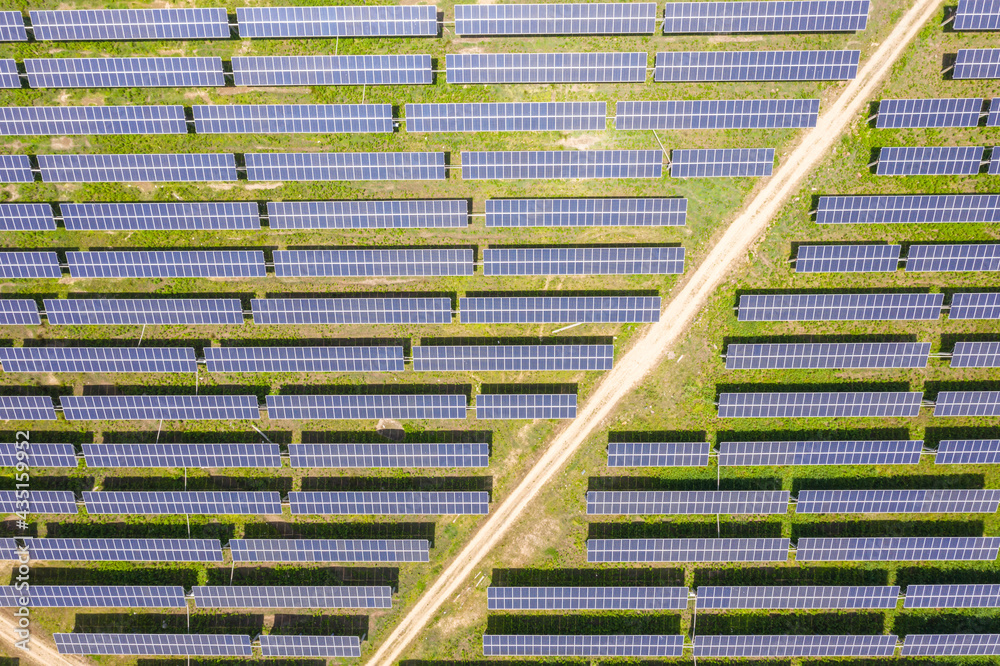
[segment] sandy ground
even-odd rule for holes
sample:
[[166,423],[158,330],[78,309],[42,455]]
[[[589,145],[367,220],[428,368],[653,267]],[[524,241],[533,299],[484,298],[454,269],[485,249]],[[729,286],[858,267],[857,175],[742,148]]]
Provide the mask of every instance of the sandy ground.
[[0,653],[8,657],[17,658],[19,666],[84,666],[93,662],[81,658],[59,655],[52,640],[43,641],[36,635],[29,640],[28,652],[19,648],[14,644],[18,639],[15,633],[17,625],[11,609],[6,609],[0,613]]
[[504,501],[398,625],[368,663],[387,666],[397,661],[442,605],[469,579],[484,556],[504,537],[536,495],[570,459],[587,437],[611,415],[615,407],[659,364],[670,346],[680,339],[727,276],[747,259],[747,254],[788,199],[868,103],[910,41],[937,12],[941,0],[918,0],[901,20],[832,105],[820,116],[817,127],[808,132],[746,208],[723,233],[706,258],[667,306],[658,323],[652,325],[600,383],[573,421],[554,439],[544,455]]

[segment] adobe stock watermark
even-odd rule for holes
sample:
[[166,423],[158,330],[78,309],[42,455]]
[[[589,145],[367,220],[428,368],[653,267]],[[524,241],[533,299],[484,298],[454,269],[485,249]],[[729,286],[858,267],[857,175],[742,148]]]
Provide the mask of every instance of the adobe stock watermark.
[[[18,565],[14,588],[20,594],[17,600],[18,607],[14,614],[17,621],[15,632],[18,639],[14,644],[20,649],[30,651],[29,643],[30,639],[30,553],[26,542],[17,547]],[[22,531],[27,531],[30,508],[30,478],[29,445],[30,433],[19,430],[16,434],[15,448],[16,452],[16,505],[17,527]]]

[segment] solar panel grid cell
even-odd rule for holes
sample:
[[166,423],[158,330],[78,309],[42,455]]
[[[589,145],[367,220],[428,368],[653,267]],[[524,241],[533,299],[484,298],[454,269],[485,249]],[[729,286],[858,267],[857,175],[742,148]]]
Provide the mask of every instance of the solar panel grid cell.
[[222,562],[222,552],[219,540],[215,539],[115,539],[93,538],[84,539],[64,538],[32,538],[24,540],[33,559],[43,561],[174,562]]
[[327,6],[305,7],[236,7],[240,36],[245,38],[361,37],[424,36],[434,37],[438,34],[437,7],[425,5],[421,6]]
[[483,650],[485,656],[595,656],[618,657],[678,657],[682,655],[684,637],[680,635],[511,635],[483,634]]
[[641,83],[645,81],[647,56],[646,52],[621,52],[617,53],[487,53],[446,54],[447,83],[454,84],[575,83],[603,83],[626,82]]
[[225,8],[179,8],[175,9],[129,9],[30,11],[35,39],[60,41],[101,40],[227,39],[231,36]]
[[995,30],[1000,29],[1000,7],[995,0],[959,0],[957,9],[954,19],[953,28],[958,31],[969,30]]
[[462,151],[462,179],[475,180],[564,179],[649,178],[662,177],[663,152],[658,150],[560,150],[551,151]]
[[819,199],[816,222],[821,224],[889,224],[934,223],[980,223],[1000,222],[1000,195],[907,195],[885,196],[824,196]]
[[253,322],[260,325],[277,324],[395,324],[450,323],[452,318],[452,306],[449,298],[333,298],[329,299],[252,299]]
[[476,418],[485,420],[540,419],[554,419],[575,418],[577,410],[577,394],[480,394],[476,399]]
[[939,442],[934,464],[1000,464],[1000,440],[990,440],[986,439],[976,440],[943,440]]
[[59,264],[58,255],[54,252],[0,252],[0,277],[11,279],[36,279],[53,278],[58,279],[62,277],[62,271]]
[[447,491],[413,492],[404,491],[392,492],[313,492],[293,491],[288,494],[292,515],[487,515],[489,508],[489,492],[453,492]]
[[965,655],[992,656],[1000,655],[1000,634],[911,634],[906,636],[901,652],[901,656],[961,656]]
[[197,608],[272,608],[276,609],[299,608],[331,609],[338,608],[382,609],[391,608],[392,588],[388,586],[363,587],[359,586],[193,586],[192,593]]
[[387,346],[318,346],[312,347],[205,347],[206,366],[207,372],[400,372],[404,370],[403,348]]
[[721,393],[718,399],[718,413],[720,418],[838,418],[915,417],[919,414],[923,392],[816,392],[812,393]]
[[367,153],[245,153],[247,179],[251,181],[361,181],[384,180],[442,180],[446,179],[445,154],[440,152],[375,152]]
[[918,464],[923,446],[923,440],[913,440],[857,441],[846,440],[842,441],[772,441],[750,442],[719,442],[719,466],[808,465],[884,465]]
[[685,251],[683,247],[550,247],[546,248],[491,248],[483,250],[484,272],[485,276],[534,275],[626,275],[683,274]]
[[0,41],[27,41],[27,34],[24,24],[23,17],[20,11],[0,11]]
[[4,372],[28,372],[32,373],[53,372],[109,372],[192,373],[197,371],[194,348],[148,347],[25,347],[9,348],[0,348],[0,359]]
[[820,99],[754,99],[748,100],[629,101],[619,101],[616,106],[615,129],[620,130],[671,130],[791,128],[815,127],[817,121]]
[[989,112],[986,125],[989,127],[996,127],[1000,126],[1000,97],[995,97],[990,101]]
[[696,636],[694,640],[694,656],[707,658],[718,657],[893,657],[898,638],[894,634],[884,635],[802,635]]
[[1000,415],[1000,391],[941,391],[937,396],[935,402],[934,417],[981,416],[995,416]]
[[722,177],[756,177],[771,176],[773,169],[775,152],[773,148],[756,148],[752,149],[711,149],[673,150],[671,154],[670,175],[676,178]]
[[629,562],[640,563],[663,562],[784,562],[788,559],[789,539],[776,538],[766,539],[696,539],[675,538],[671,539],[588,539],[587,544],[587,558],[590,563]]
[[0,230],[7,231],[51,231],[56,229],[55,222],[51,205],[47,203],[6,203],[0,205]]
[[60,400],[66,420],[253,420],[261,418],[256,395],[119,395],[103,396],[93,395],[89,396],[61,396]]
[[1000,293],[983,292],[985,293],[955,293],[952,298],[948,315],[949,320],[974,319],[1000,319]]
[[0,396],[0,420],[55,421],[56,416],[52,399],[48,396]]
[[884,147],[880,149],[877,164],[876,174],[882,176],[947,175],[978,175],[983,158],[984,148],[980,146],[932,146],[930,147]]
[[730,370],[789,369],[903,368],[923,368],[927,366],[931,343],[913,342],[894,343],[788,343],[766,344],[731,344],[725,349],[726,368]]
[[958,585],[911,585],[907,587],[904,608],[909,609],[971,608],[1000,608],[1000,585],[988,584],[960,584]]
[[[32,467],[74,468],[78,466],[75,447],[71,444],[35,443],[31,443],[26,452],[28,457],[26,462]],[[15,467],[19,461],[18,456],[18,450],[16,444],[12,443],[0,443],[0,467]],[[25,462],[22,458],[21,462]]]
[[831,1],[823,0],[802,2],[798,1],[775,0],[770,1],[732,2],[671,2],[666,5],[663,32],[667,34],[675,33],[826,32],[861,31],[866,28],[870,4],[868,0]]
[[172,444],[162,443],[146,444],[84,443],[82,447],[87,466],[97,468],[179,468],[184,467],[219,468],[281,468],[280,451],[278,444],[263,443],[241,444],[207,443]]
[[994,49],[958,49],[952,76],[954,80],[977,79],[995,79],[1000,78],[1000,48]]
[[877,514],[885,513],[995,513],[1000,505],[1000,490],[799,490],[796,506],[796,514],[853,513]]
[[78,514],[75,495],[73,491],[65,490],[30,490],[27,497],[18,498],[18,491],[9,490],[0,491],[0,510],[5,514],[11,514],[21,512],[36,514]]
[[403,276],[472,276],[474,268],[474,250],[470,248],[427,248],[421,249],[275,250],[273,254],[276,277],[342,277]]
[[940,318],[944,295],[939,293],[889,293],[885,294],[787,294],[741,295],[739,303],[739,321],[846,321],[855,320],[870,321],[893,320],[931,320]]
[[879,105],[876,127],[881,128],[933,128],[956,127],[974,127],[978,125],[983,102],[983,98],[946,98],[944,99],[883,99]]
[[490,199],[486,201],[486,227],[569,227],[640,226],[684,226],[686,222],[687,200],[682,198],[636,199]]
[[12,136],[47,135],[114,135],[137,134],[187,134],[184,106],[179,105],[139,106],[122,106],[0,107],[0,135]]
[[425,539],[373,540],[297,539],[230,539],[229,546],[233,562],[349,562],[368,563],[391,562],[429,562],[429,542]]
[[134,58],[29,58],[24,60],[29,86],[33,88],[118,88],[224,86],[225,82],[221,57],[178,58],[138,57]]
[[433,83],[432,61],[430,55],[381,55],[303,56],[233,56],[232,63],[235,86],[304,86],[327,85],[386,85],[429,84]]
[[1000,548],[1000,538],[994,537],[876,537],[872,538],[800,538],[797,543],[796,556],[797,561],[967,561],[994,561]]
[[565,323],[588,322],[618,323],[635,322],[654,322],[659,320],[660,297],[622,297],[614,296],[592,297],[540,297],[462,297],[459,301],[461,323]]
[[358,201],[268,202],[267,206],[269,225],[272,229],[320,229],[335,228],[339,229],[386,228],[429,228],[468,227],[468,200],[454,200]]
[[862,587],[840,586],[750,586],[744,587],[702,586],[697,588],[697,610],[813,610],[830,609],[843,610],[876,609],[892,610],[896,608],[900,590],[899,586],[874,586]]
[[0,324],[5,325],[37,325],[41,323],[37,304],[34,300],[28,299],[0,299]]
[[913,245],[909,247],[906,263],[906,272],[926,272],[967,271],[971,272],[1000,271],[1000,244],[975,243],[977,244],[943,245]]
[[734,81],[799,81],[822,80],[850,80],[856,78],[860,57],[860,51],[716,51],[694,52],[657,52],[654,80],[658,82]]
[[454,346],[420,345],[412,348],[414,372],[429,371],[540,371],[611,370],[613,359],[613,345],[500,345],[492,346],[482,345]]
[[587,496],[587,515],[710,515],[714,514],[745,515],[784,514],[788,512],[789,491],[588,491]]
[[488,598],[488,610],[508,611],[527,610],[687,610],[689,589],[685,587],[491,587],[487,588]]
[[24,155],[0,155],[0,182],[11,183],[29,183],[34,182],[34,174],[32,173],[30,161],[28,157]]
[[272,420],[293,419],[299,420],[316,419],[466,419],[467,399],[466,394],[400,394],[396,395],[381,394],[377,395],[267,395],[267,417]]
[[209,153],[199,154],[190,153],[186,154],[131,154],[37,155],[43,182],[110,182],[114,183],[133,182],[189,182],[236,181],[237,177],[234,155],[229,153]]
[[392,104],[317,104],[271,105],[252,104],[248,105],[193,105],[193,112],[196,132],[200,134],[228,134],[335,133],[389,133],[393,132]]
[[703,467],[708,465],[711,444],[707,442],[660,442],[656,443],[634,442],[608,442],[608,467]]
[[405,109],[407,132],[498,132],[521,131],[597,131],[606,129],[606,102],[506,103],[444,104],[406,104]]
[[60,210],[66,230],[188,230],[201,229],[224,230],[257,230],[261,228],[257,202],[139,202],[133,203],[60,203]]
[[177,324],[198,325],[243,324],[242,304],[236,299],[45,299],[44,304],[48,322],[52,325],[164,325]]
[[455,33],[460,36],[475,35],[544,35],[567,34],[649,34],[655,31],[656,3],[623,2],[617,3],[536,4],[490,5],[459,4],[455,6]]
[[15,59],[0,59],[0,89],[18,89],[22,87],[22,83]]
[[839,273],[862,272],[895,272],[898,267],[902,245],[803,245],[798,247],[795,267],[796,273]]

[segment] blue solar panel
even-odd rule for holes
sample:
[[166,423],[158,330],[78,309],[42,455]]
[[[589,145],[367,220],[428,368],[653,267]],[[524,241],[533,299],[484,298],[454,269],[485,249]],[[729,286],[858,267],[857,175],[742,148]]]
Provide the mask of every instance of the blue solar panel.
[[1000,391],[941,391],[937,396],[935,402],[934,417],[983,416],[1000,416]]
[[655,226],[684,226],[686,222],[687,200],[683,198],[639,198],[613,199],[490,199],[486,201],[486,227],[580,227]]
[[676,178],[721,177],[754,177],[771,176],[773,169],[775,152],[773,148],[763,148],[759,149],[713,149],[673,150],[671,154],[670,175]]
[[798,247],[795,263],[796,273],[842,273],[865,272],[892,272],[897,271],[902,245],[803,245]]
[[459,299],[461,323],[612,323],[642,323],[659,321],[660,311],[660,297],[617,296],[589,297],[464,297]]
[[655,29],[656,2],[621,2],[615,3],[518,4],[506,5],[487,5],[461,4],[455,5],[455,33],[462,36],[473,35],[497,36],[502,35],[607,34],[651,34]]
[[717,586],[698,586],[697,591],[697,610],[814,610],[825,609],[848,610],[870,609],[895,610],[900,592],[899,586],[875,586],[859,587],[837,586],[755,586],[739,587]]
[[734,515],[778,515],[788,513],[789,491],[718,491],[588,491],[586,497],[587,515],[703,515],[723,514]]
[[587,544],[587,562],[592,563],[626,563],[685,562],[784,562],[788,560],[790,539],[779,538],[749,539],[714,538],[669,538],[665,539],[588,539]]
[[1000,292],[985,292],[983,293],[957,293],[953,295],[948,314],[948,318],[957,320],[966,319],[1000,319]]
[[136,58],[27,58],[24,62],[30,88],[111,88],[223,86],[225,82],[221,58],[215,57],[193,58],[184,57],[178,58],[140,57]]
[[959,0],[954,19],[953,28],[957,31],[967,30],[971,31],[992,30],[1000,29],[1000,7],[995,0]]
[[248,181],[332,181],[411,180],[441,180],[446,179],[445,154],[440,152],[410,152],[406,153],[249,153],[245,155]]
[[52,399],[48,396],[0,396],[0,420],[37,420],[52,421],[57,420]]
[[989,175],[1000,175],[1000,145],[991,149],[991,158],[989,163],[988,172]]
[[225,230],[257,230],[261,228],[257,202],[145,202],[141,203],[64,203],[59,205],[66,230],[185,230],[202,229]]
[[235,515],[281,515],[281,495],[276,491],[204,491],[148,492],[84,491],[83,495],[88,514],[97,515],[212,515],[220,514]]
[[528,179],[592,179],[615,178],[658,178],[662,176],[663,154],[661,150],[561,150],[557,151],[462,151],[462,179],[472,180],[493,179],[505,180]]
[[267,206],[269,226],[273,229],[304,229],[421,228],[463,228],[468,226],[468,201],[464,199],[454,200],[341,201],[308,201],[268,202]]
[[922,128],[945,127],[974,127],[978,125],[983,102],[983,98],[946,98],[944,99],[884,99],[879,104],[876,127],[881,128]]
[[219,540],[215,539],[116,539],[94,538],[79,539],[71,538],[26,538],[25,543],[33,560],[48,561],[141,562],[222,562],[222,552]]
[[466,419],[467,397],[463,394],[428,394],[406,395],[379,394],[375,395],[267,395],[268,418],[272,420],[291,419],[299,420],[320,419]]
[[970,79],[1000,79],[1000,48],[992,49],[958,49],[952,77],[957,80]]
[[83,443],[83,453],[88,467],[127,468],[177,468],[190,467],[213,468],[281,468],[280,450],[277,444],[264,443],[254,444],[197,443],[181,444],[114,444],[110,443],[96,444]]
[[726,368],[732,370],[769,369],[821,369],[870,368],[926,368],[931,347],[930,343],[905,342],[901,343],[867,343],[729,344],[725,351]]
[[607,129],[606,102],[566,102],[534,103],[520,103],[430,104],[405,104],[406,132],[496,132],[519,131],[593,131]]
[[452,319],[451,302],[449,298],[334,298],[330,299],[251,299],[254,323],[259,325],[304,324],[395,324],[450,323]]
[[729,81],[800,81],[823,80],[850,80],[856,78],[861,52],[852,50],[830,51],[745,51],[657,52],[654,80],[658,82]]
[[923,440],[844,440],[840,441],[769,441],[747,442],[720,442],[718,461],[719,466],[835,465],[898,465],[919,463],[923,445]]
[[537,656],[616,657],[681,657],[685,638],[681,635],[517,635],[483,634],[483,656]]
[[512,372],[539,371],[607,370],[612,368],[613,354],[613,345],[542,345],[456,346],[420,345],[412,348],[414,370],[419,372],[428,371],[508,371]]
[[431,248],[425,249],[321,250],[275,250],[273,254],[276,277],[344,277],[399,276],[472,276],[474,266],[474,250],[470,248],[452,249]]
[[1000,586],[993,584],[986,585],[974,584],[962,584],[960,585],[911,585],[907,587],[904,608],[1000,608]]
[[308,347],[205,347],[206,366],[207,372],[402,372],[404,368],[403,346],[312,346]]
[[231,36],[225,8],[181,8],[177,9],[126,9],[38,11],[30,11],[35,39],[64,41],[79,40],[108,40],[227,39]]
[[487,249],[483,251],[484,274],[488,276],[511,275],[626,275],[683,274],[685,250],[681,247],[550,247],[546,248],[519,248]]
[[731,33],[820,32],[862,31],[866,28],[870,4],[869,0],[823,0],[804,2],[797,0],[777,0],[769,1],[733,2],[668,2],[665,10],[663,32],[667,34],[688,33]]
[[671,130],[790,128],[816,127],[821,100],[815,99],[752,99],[747,100],[627,101],[619,101],[616,106],[615,128],[619,130]]
[[0,11],[0,41],[27,41],[27,33],[24,26],[23,16],[20,11]]
[[180,586],[96,586],[64,585],[32,585],[26,590],[18,590],[16,585],[0,587],[0,605],[15,608],[21,606],[18,598],[27,598],[27,607],[36,608],[187,608],[184,589]]
[[200,251],[70,252],[66,253],[71,276],[77,278],[160,278],[183,277],[228,278],[249,278],[266,276],[263,251]]
[[942,440],[938,445],[938,449],[935,458],[935,464],[1000,464],[1000,440],[983,440]]
[[138,134],[187,134],[184,107],[179,105],[164,106],[77,106],[55,107],[0,107],[0,135],[13,136],[46,135],[115,135]]
[[911,634],[906,636],[901,652],[901,656],[906,657],[917,656],[1000,656],[1000,634]]
[[11,279],[26,279],[53,278],[58,279],[62,277],[62,269],[60,268],[58,256],[55,252],[0,252],[0,277]]
[[486,515],[489,510],[489,492],[450,492],[446,491],[414,492],[399,491],[393,492],[309,492],[293,491],[288,494],[291,515]]
[[225,634],[122,634],[80,633],[54,633],[53,637],[59,654],[146,656],[152,655],[167,656],[199,656],[252,657],[252,650],[249,636]]
[[907,272],[956,271],[1000,271],[1000,244],[983,244],[933,245],[911,245],[908,250],[906,265]]
[[487,467],[489,463],[489,443],[454,444],[450,443],[403,443],[367,444],[341,443],[318,444],[290,443],[288,447],[291,467],[308,468],[428,468],[458,467],[463,468]]
[[1000,97],[993,97],[990,103],[988,118],[986,123],[988,127],[1000,127]]
[[1000,195],[910,195],[888,196],[820,196],[816,220],[817,224],[875,224],[1000,222]]
[[366,563],[415,562],[429,562],[429,542],[425,539],[373,540],[295,539],[231,539],[229,545],[233,562],[362,562]]
[[392,104],[317,104],[271,105],[252,104],[248,105],[193,105],[193,112],[196,132],[200,134],[233,134],[306,133],[388,133],[393,131]]
[[211,420],[260,419],[260,414],[257,397],[253,395],[115,395],[109,396],[61,396],[60,400],[66,420]]
[[0,155],[0,182],[11,183],[29,183],[34,182],[34,176],[31,169],[31,165],[28,157],[23,155]]
[[325,85],[384,85],[429,84],[433,83],[432,60],[430,55],[357,55],[327,56],[290,56],[232,57],[235,86],[302,86]]
[[452,84],[571,83],[597,83],[626,82],[641,83],[645,81],[647,56],[645,52],[621,52],[617,53],[487,53],[446,54],[447,83]]
[[34,300],[28,299],[0,299],[0,325],[37,325],[41,323],[37,304]]
[[44,372],[96,372],[107,373],[126,372],[149,373],[194,373],[197,369],[194,349],[181,347],[2,347],[0,351],[3,372],[39,373]]
[[720,393],[718,401],[718,418],[828,418],[917,417],[924,393],[920,392],[818,392],[814,393]]
[[943,302],[943,293],[892,293],[886,294],[791,294],[741,295],[739,305],[739,321],[845,321],[934,320],[940,318]]
[[980,146],[962,146],[958,147],[934,146],[932,147],[885,147],[880,149],[876,174],[883,176],[939,175],[978,175],[983,157],[984,148]]
[[994,537],[874,537],[870,538],[802,538],[798,540],[796,560],[803,561],[994,561],[1000,548],[1000,538]]
[[43,182],[180,182],[233,181],[237,180],[234,155],[226,153],[202,154],[130,154],[98,155],[37,155]]
[[260,635],[260,644],[263,657],[306,657],[329,658],[356,658],[361,656],[360,643],[360,638],[356,636],[269,635]]
[[56,229],[55,222],[51,205],[47,203],[5,203],[0,205],[0,230],[7,231],[50,231]]
[[35,514],[77,514],[78,512],[74,491],[66,490],[56,490],[52,491],[34,490],[27,491],[27,496],[19,495],[25,491],[0,491],[0,511],[6,514],[21,512]]
[[427,36],[434,37],[438,35],[437,9],[434,5],[414,6],[357,6],[271,7],[236,7],[236,13],[241,37],[246,38],[356,37]]
[[898,639],[896,635],[769,635],[695,636],[693,657],[711,658],[720,657],[893,657]]
[[707,442],[658,442],[654,443],[638,442],[608,442],[608,467],[703,467],[708,465],[711,444]]
[[61,444],[31,443],[30,446],[19,449],[15,443],[0,443],[0,467],[14,467],[20,462],[27,462],[32,467],[76,468],[78,465],[75,448],[72,444]]
[[480,394],[476,399],[476,418],[505,420],[516,419],[556,419],[575,418],[577,413],[577,394]]
[[22,87],[22,82],[17,67],[15,59],[0,59],[0,88],[5,89],[18,89]]
[[944,489],[938,490],[799,490],[795,510],[797,514],[838,514],[857,513],[866,514],[911,513],[995,513],[1000,505],[1000,491],[980,489],[976,490],[957,490]]
[[199,325],[240,324],[244,322],[242,306],[238,299],[138,299],[134,300],[112,299],[45,299],[44,304],[48,322],[52,325],[165,325],[176,324]]

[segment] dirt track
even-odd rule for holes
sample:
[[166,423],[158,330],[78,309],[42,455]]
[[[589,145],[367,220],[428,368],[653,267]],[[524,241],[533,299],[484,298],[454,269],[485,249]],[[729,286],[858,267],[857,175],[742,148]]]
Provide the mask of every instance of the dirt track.
[[18,638],[15,633],[17,625],[11,609],[5,609],[0,615],[0,652],[5,656],[18,659],[21,666],[85,666],[90,661],[80,658],[63,656],[58,653],[53,642],[49,641],[42,641],[36,629],[29,642],[30,650],[26,651],[16,647],[15,642]]
[[781,208],[869,101],[907,45],[938,10],[941,0],[918,0],[901,20],[832,105],[820,116],[817,127],[807,133],[750,203],[717,241],[706,258],[667,306],[658,323],[651,325],[633,347],[603,379],[573,421],[555,438],[541,458],[456,557],[433,583],[373,656],[369,664],[388,666],[396,661],[438,610],[470,577],[484,556],[501,540],[541,489],[568,461],[590,434],[610,416],[618,402],[631,393],[659,363],[670,346],[686,332],[713,293],[730,273],[744,261],[749,250]]

